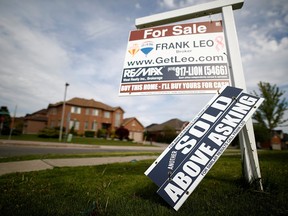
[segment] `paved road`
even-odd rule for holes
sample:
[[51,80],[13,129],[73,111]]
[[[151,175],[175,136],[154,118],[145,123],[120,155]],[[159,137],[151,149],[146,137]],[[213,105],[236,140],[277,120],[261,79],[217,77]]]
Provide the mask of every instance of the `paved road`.
[[[144,146],[137,147],[133,146],[104,146],[82,145],[77,144],[55,143],[34,142],[28,141],[22,141],[0,140],[0,154],[2,157],[6,157],[18,155],[37,154],[46,154],[50,153],[57,154],[66,154],[99,152],[100,151],[104,152],[119,151],[145,151],[162,152],[168,145],[160,145],[156,147]],[[62,167],[85,166],[90,166],[102,164],[107,164],[121,162],[125,162],[152,159],[156,159],[158,156],[127,156],[125,157],[118,157],[84,158],[55,159],[43,159],[27,161],[12,162],[8,162],[0,163],[0,176],[5,174],[19,172],[26,172],[43,170],[48,169],[52,169],[55,167]]]
[[9,145],[0,145],[0,157],[22,156],[26,155],[53,154],[77,154],[88,153],[105,152],[134,151],[134,150],[130,149],[124,150],[126,149],[113,149],[93,148],[78,148],[70,147],[72,148],[62,147],[53,147],[33,146],[29,146]]

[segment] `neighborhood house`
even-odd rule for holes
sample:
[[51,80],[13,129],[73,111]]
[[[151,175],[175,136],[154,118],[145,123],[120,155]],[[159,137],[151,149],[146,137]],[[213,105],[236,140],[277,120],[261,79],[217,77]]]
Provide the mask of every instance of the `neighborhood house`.
[[[75,97],[65,102],[65,111],[63,124],[67,134],[72,128],[79,135],[84,135],[86,131],[95,131],[95,135],[99,130],[106,131],[106,136],[111,135],[118,127],[123,126],[130,131],[129,138],[137,142],[143,142],[143,137],[144,127],[135,117],[124,119],[124,110],[120,107],[113,107],[93,99],[87,99]],[[49,104],[47,109],[43,109],[32,114],[25,115],[24,122],[23,134],[35,134],[44,128],[47,127],[51,128],[60,126],[61,122],[63,107],[63,102],[59,102],[54,104]]]

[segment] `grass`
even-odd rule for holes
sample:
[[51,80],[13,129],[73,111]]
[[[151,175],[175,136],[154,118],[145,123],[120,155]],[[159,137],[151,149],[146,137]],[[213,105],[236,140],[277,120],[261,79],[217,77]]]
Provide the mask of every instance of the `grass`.
[[[108,139],[98,138],[94,138],[78,137],[74,136],[71,143],[78,144],[98,145],[120,146],[150,146],[151,148],[151,145],[144,145],[140,143],[135,143],[131,141],[110,140]],[[21,134],[23,135],[13,136],[12,135],[11,140],[31,141],[50,142],[54,142],[59,143],[59,139],[57,138],[42,138],[35,135]],[[0,136],[0,139],[4,140],[8,140],[9,138],[9,136]]]
[[[23,161],[30,160],[35,160],[39,159],[40,160],[46,159],[73,158],[102,157],[125,156],[132,156],[150,155],[154,155],[158,156],[162,152],[150,152],[140,151],[134,152],[128,151],[130,152],[103,152],[93,153],[73,154],[43,154],[33,155],[15,156],[0,158],[0,163],[3,162]],[[226,154],[240,154],[240,150],[238,149],[228,149],[223,153]]]
[[45,171],[13,174],[0,176],[0,215],[7,215],[103,215],[135,215],[139,216],[154,215],[160,216],[165,215],[206,215],[288,215],[287,199],[288,195],[288,151],[264,151],[259,154],[264,189],[264,193],[257,191],[243,183],[241,176],[241,164],[240,155],[223,155],[177,213],[170,207],[156,194],[157,186],[142,173],[151,165],[152,161],[141,161],[128,163],[72,168],[57,168]]

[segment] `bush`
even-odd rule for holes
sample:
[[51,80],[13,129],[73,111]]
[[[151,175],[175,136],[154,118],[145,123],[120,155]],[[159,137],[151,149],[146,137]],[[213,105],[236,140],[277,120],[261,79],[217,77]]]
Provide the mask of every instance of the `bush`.
[[116,130],[115,133],[117,137],[121,140],[125,139],[129,140],[129,130],[122,126]]
[[84,136],[87,137],[94,137],[95,135],[95,131],[85,131]]
[[58,128],[60,127],[56,128],[57,127],[53,128],[47,128],[47,127],[39,131],[38,136],[38,137],[45,138],[55,138],[59,137],[59,134],[60,130]]
[[100,138],[106,138],[107,136],[107,130],[105,129],[99,129],[97,132],[97,137]]

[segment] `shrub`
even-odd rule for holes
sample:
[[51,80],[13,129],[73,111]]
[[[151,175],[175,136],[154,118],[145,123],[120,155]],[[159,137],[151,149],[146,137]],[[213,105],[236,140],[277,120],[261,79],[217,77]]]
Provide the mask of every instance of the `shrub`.
[[39,131],[38,136],[38,137],[45,138],[55,138],[59,137],[59,131],[60,131],[59,129],[55,127],[56,128],[49,128],[47,127]]
[[95,135],[95,131],[85,131],[84,136],[87,137],[94,137]]
[[115,133],[117,137],[121,140],[126,139],[128,140],[129,138],[129,130],[122,126],[116,130]]
[[97,132],[97,137],[102,138],[106,138],[107,136],[107,130],[105,129],[99,129]]

